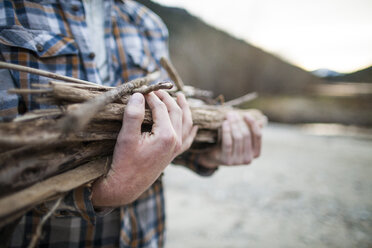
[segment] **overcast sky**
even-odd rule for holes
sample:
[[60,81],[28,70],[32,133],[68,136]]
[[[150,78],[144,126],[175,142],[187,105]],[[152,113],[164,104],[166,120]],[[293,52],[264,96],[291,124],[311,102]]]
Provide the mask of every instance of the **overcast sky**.
[[326,68],[342,72],[348,72],[356,70],[372,65],[372,0],[231,0],[227,1],[217,0],[154,0],[164,5],[183,7],[194,15],[198,16],[206,22],[232,34],[237,37],[244,39],[253,44],[307,70],[313,70],[321,68]]

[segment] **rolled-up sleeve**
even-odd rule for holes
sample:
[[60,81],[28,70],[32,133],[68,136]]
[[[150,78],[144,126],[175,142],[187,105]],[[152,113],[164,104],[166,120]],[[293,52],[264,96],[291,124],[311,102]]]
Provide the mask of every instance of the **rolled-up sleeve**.
[[[54,214],[57,218],[70,217],[74,216],[83,218],[84,220],[93,225],[95,225],[97,217],[102,217],[111,212],[115,208],[95,209],[91,200],[91,188],[89,184],[79,187],[67,193],[64,197],[61,203],[58,207]],[[51,201],[45,202],[36,208],[40,213],[44,214],[49,211],[53,206],[57,200],[53,200]]]
[[180,155],[175,158],[172,163],[176,165],[180,165],[184,166],[189,169],[201,176],[210,176],[216,172],[217,168],[213,169],[207,168],[201,165],[198,161],[199,154],[188,151],[186,151]]

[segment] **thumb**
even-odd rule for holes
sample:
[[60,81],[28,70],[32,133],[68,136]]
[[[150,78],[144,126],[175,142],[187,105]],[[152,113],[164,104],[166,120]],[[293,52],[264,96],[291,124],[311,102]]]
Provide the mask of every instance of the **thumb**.
[[120,133],[122,133],[128,135],[135,135],[133,136],[141,135],[141,126],[144,119],[145,111],[144,97],[143,95],[139,93],[134,93],[130,98],[125,109],[123,119],[122,129]]

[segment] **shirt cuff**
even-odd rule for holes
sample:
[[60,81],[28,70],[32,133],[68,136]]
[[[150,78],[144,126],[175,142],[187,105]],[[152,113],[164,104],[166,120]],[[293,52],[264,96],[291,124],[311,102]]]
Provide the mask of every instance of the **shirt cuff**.
[[[95,225],[97,217],[102,217],[110,213],[115,208],[109,208],[95,209],[92,203],[91,198],[91,187],[88,185],[83,185],[69,192],[64,198],[60,205],[55,212],[54,215],[58,218],[77,216],[82,218],[86,221],[93,225]],[[49,211],[55,203],[55,201],[49,201],[37,207],[37,210],[42,213],[45,213]]]
[[212,168],[207,168],[202,165],[198,162],[199,154],[187,151],[175,158],[176,159],[172,162],[175,164],[182,165],[188,168],[194,172],[201,176],[206,176],[204,177],[210,176],[215,173],[215,171],[219,168],[210,169]]

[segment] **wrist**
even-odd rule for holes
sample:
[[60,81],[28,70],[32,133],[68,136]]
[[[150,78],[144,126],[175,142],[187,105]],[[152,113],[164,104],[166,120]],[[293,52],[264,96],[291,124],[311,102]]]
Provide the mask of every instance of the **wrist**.
[[92,203],[95,208],[99,208],[116,207],[128,204],[135,199],[130,192],[131,187],[126,187],[124,181],[127,182],[127,180],[120,181],[117,179],[109,172],[106,177],[103,177],[95,181],[92,186]]

